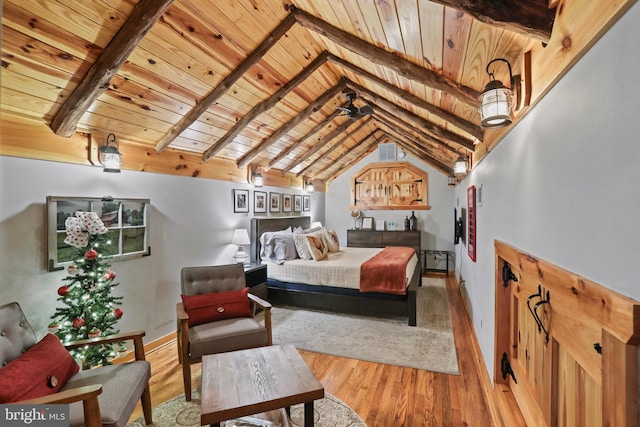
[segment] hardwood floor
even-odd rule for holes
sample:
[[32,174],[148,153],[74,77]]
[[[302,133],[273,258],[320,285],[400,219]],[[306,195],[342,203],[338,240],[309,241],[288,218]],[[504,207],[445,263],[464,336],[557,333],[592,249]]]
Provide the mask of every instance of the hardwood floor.
[[[448,375],[410,368],[406,368],[301,351],[302,356],[325,388],[326,392],[336,396],[354,409],[369,427],[466,426],[484,427],[503,424],[494,420],[497,411],[494,403],[485,399],[482,382],[476,368],[477,346],[463,305],[455,278],[448,276],[447,286],[458,359],[460,375]],[[152,365],[151,394],[154,406],[183,392],[181,368],[178,364],[175,341],[146,354]],[[192,365],[193,383],[196,388],[200,382],[200,365]],[[132,420],[142,414],[139,403]]]

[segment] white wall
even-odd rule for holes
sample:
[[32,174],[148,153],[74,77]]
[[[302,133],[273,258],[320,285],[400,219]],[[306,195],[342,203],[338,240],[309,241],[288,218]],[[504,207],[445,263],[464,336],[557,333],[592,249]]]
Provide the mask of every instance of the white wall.
[[640,254],[640,223],[636,217],[640,209],[640,188],[636,180],[640,171],[640,86],[636,75],[640,65],[640,53],[637,42],[640,38],[640,6],[637,2],[570,71],[524,120],[520,122],[456,189],[456,198],[466,205],[466,190],[469,185],[483,186],[483,205],[477,208],[477,263],[472,263],[461,244],[455,250],[463,253],[457,266],[457,273],[465,282],[474,325],[489,372],[493,372],[494,318],[494,240],[500,240],[635,299],[640,299],[640,270],[637,265]]
[[[419,210],[415,211],[421,236],[422,249],[443,250],[453,251],[453,221],[454,215],[453,208],[454,193],[453,189],[447,185],[447,177],[427,164],[409,154],[403,160],[411,163],[428,173],[428,202],[431,207],[431,210]],[[338,234],[341,245],[346,246],[347,230],[354,227],[354,222],[350,215],[349,205],[351,193],[351,180],[353,175],[370,163],[378,163],[378,153],[375,151],[347,170],[330,183],[326,197],[326,210],[325,215],[327,227],[335,230]],[[411,214],[411,210],[362,210],[362,216],[371,217],[377,220],[393,221],[400,227],[404,227],[404,217]]]
[[[65,271],[46,272],[47,257],[46,196],[100,197],[110,195],[116,198],[149,198],[151,203],[150,218],[151,256],[132,260],[111,262],[120,284],[113,292],[124,296],[123,309],[125,314],[117,326],[122,330],[145,330],[147,342],[175,331],[175,305],[180,299],[180,269],[185,266],[222,264],[231,262],[236,247],[230,244],[233,228],[250,228],[251,213],[233,213],[232,188],[253,189],[246,184],[128,171],[117,174],[104,173],[100,168],[0,156],[0,305],[16,300],[20,303],[34,329],[40,330],[48,324],[57,304],[57,289],[66,275]],[[311,201],[311,212],[305,212],[311,219],[324,221],[324,193],[314,192]],[[301,194],[301,190],[265,187],[260,190]],[[253,190],[250,205],[253,211]]]

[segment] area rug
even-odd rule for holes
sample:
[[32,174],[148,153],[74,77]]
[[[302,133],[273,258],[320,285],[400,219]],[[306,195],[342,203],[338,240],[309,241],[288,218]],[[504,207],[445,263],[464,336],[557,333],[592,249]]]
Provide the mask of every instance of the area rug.
[[[200,399],[199,390],[194,390],[192,394],[192,400],[187,403],[183,394],[164,402],[153,408],[153,419],[155,427],[173,427],[178,426],[191,427],[200,426]],[[314,402],[314,426],[319,427],[366,427],[366,425],[352,409],[339,399],[329,394],[325,394],[325,398]],[[302,427],[304,423],[304,411],[303,404],[291,406],[291,425],[297,427]],[[144,418],[142,416],[130,423],[126,427],[145,427]],[[220,427],[225,427],[223,422]]]
[[294,344],[297,349],[386,364],[415,368],[447,374],[459,374],[445,281],[439,278],[423,278],[423,286],[419,288],[417,299],[417,327],[408,327],[406,318],[388,319],[332,313],[287,307],[272,307],[273,344]]

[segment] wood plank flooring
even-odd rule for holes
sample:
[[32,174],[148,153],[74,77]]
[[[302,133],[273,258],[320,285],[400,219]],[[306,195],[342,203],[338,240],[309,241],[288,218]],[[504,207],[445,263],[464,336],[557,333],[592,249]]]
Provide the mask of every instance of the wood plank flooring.
[[[493,401],[486,401],[483,389],[487,388],[488,377],[485,372],[477,373],[478,350],[474,335],[463,305],[455,278],[449,276],[446,280],[459,365],[460,375],[448,375],[410,368],[400,367],[301,351],[303,357],[327,392],[339,398],[355,410],[369,427],[384,427],[459,426],[484,427],[502,424],[501,420],[496,421],[496,407]],[[181,368],[178,363],[175,341],[146,354],[152,365],[151,394],[154,406],[183,392]],[[200,364],[192,365],[194,388],[200,385]],[[142,414],[139,403],[132,420]],[[446,277],[443,275],[429,275],[435,277]],[[486,381],[482,383],[481,374]]]

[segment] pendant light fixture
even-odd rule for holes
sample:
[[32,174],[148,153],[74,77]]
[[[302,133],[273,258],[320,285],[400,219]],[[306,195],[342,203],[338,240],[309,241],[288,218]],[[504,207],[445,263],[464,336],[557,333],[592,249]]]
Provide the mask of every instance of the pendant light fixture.
[[[486,71],[489,76],[490,81],[486,86],[480,97],[481,105],[479,109],[482,127],[489,128],[495,128],[507,126],[512,123],[512,111],[514,103],[513,97],[514,83],[515,80],[512,71],[510,63],[505,59],[501,58],[496,58],[487,64]],[[509,72],[509,81],[510,87],[506,87],[500,80],[496,80],[493,71],[491,71],[491,65],[499,61],[506,64]]]
[[111,173],[120,173],[121,161],[121,154],[118,149],[118,143],[117,145],[115,134],[111,133],[107,136],[106,145],[99,148],[99,159],[103,166],[103,171]]
[[468,166],[467,161],[464,157],[460,156],[459,156],[455,162],[454,167],[454,173],[457,177],[459,175],[463,175],[467,173]]

